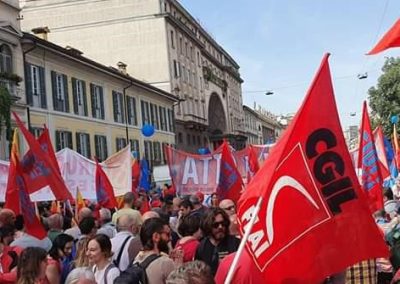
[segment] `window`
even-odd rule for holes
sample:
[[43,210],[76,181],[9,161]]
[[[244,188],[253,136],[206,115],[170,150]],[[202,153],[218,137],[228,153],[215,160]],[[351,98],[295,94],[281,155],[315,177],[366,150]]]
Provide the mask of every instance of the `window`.
[[144,158],[148,161],[150,169],[152,167],[153,163],[153,145],[151,141],[145,140],[144,143]]
[[42,133],[43,133],[44,129],[40,127],[32,127],[31,126],[30,131],[35,137],[35,138],[39,138]]
[[86,133],[81,133],[77,132],[76,134],[76,138],[77,152],[89,159],[91,158],[90,138],[90,135]]
[[126,97],[127,101],[127,108],[128,124],[133,125],[137,125],[137,118],[136,103],[136,99],[133,97],[128,96]]
[[44,68],[42,67],[30,64],[26,64],[26,72],[27,72],[26,76],[27,90],[26,88],[28,104],[34,107],[47,108],[46,95],[45,91],[45,87]]
[[168,130],[167,125],[167,120],[166,109],[167,108],[159,106],[161,107],[159,107],[160,119],[160,128],[162,131],[166,131]]
[[153,142],[154,156],[153,154],[154,160],[154,166],[160,165],[162,161],[162,159],[161,155],[162,155],[160,142]]
[[187,73],[186,75],[186,70],[185,66],[182,66],[183,81],[184,82],[186,82],[187,78],[186,80]]
[[12,73],[12,53],[10,47],[4,44],[0,46],[0,72],[3,73]]
[[175,48],[174,37],[175,37],[174,33],[175,32],[171,30],[170,33],[171,47],[174,48]]
[[180,63],[175,60],[173,61],[174,63],[174,74],[175,78],[181,77],[180,76]]
[[151,119],[151,123],[154,127],[154,128],[158,130],[159,128],[159,127],[158,110],[157,105],[151,103],[150,105]]
[[198,66],[201,67],[200,53],[198,51],[197,53],[197,58]]
[[68,131],[60,131],[56,130],[55,132],[56,138],[56,151],[60,151],[59,150],[69,147],[67,148],[73,149],[72,138],[72,133]]
[[100,86],[94,84],[90,84],[91,94],[92,113],[92,117],[94,118],[101,119],[105,119],[104,105],[103,88]]
[[100,135],[95,135],[95,150],[97,159],[101,162],[102,161],[103,161],[107,158],[108,154],[107,147],[107,140],[106,136]]
[[113,105],[114,121],[120,123],[125,123],[124,111],[123,94],[119,92],[113,91],[112,90]]
[[175,131],[174,126],[174,115],[173,110],[169,109],[168,110],[168,130],[169,132],[173,132]]
[[127,143],[125,138],[116,138],[116,151],[119,151],[125,147],[126,147]]
[[185,54],[188,58],[189,56],[189,51],[188,46],[188,42],[185,42]]
[[181,36],[179,39],[179,50],[182,55],[183,53],[183,41]]
[[191,138],[190,134],[187,134],[187,139],[185,140],[187,140],[186,142],[189,146],[191,143]]
[[183,136],[181,132],[179,132],[178,135],[178,143],[183,143]]
[[130,139],[131,150],[132,152],[136,152],[138,158],[140,159],[140,155],[139,140],[135,139]]
[[149,103],[144,101],[141,101],[141,105],[142,119],[142,125],[149,124],[150,122],[150,118]]
[[64,112],[69,112],[69,108],[68,87],[67,76],[63,74],[52,71],[51,74],[52,80],[53,102],[53,106],[54,110]]
[[74,113],[77,115],[86,116],[88,115],[87,106],[86,87],[86,85],[85,81],[74,78],[71,79],[72,82],[73,98],[74,109]]

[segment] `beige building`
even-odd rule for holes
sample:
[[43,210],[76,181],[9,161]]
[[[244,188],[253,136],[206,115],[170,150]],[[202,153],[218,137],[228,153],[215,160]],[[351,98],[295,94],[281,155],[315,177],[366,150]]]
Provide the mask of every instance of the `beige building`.
[[245,118],[245,128],[247,139],[247,144],[257,144],[255,145],[263,144],[262,127],[261,121],[259,117],[259,115],[256,111],[245,105],[243,105],[244,114]]
[[238,65],[235,61],[176,0],[131,0],[127,1],[113,0],[96,1],[92,0],[77,0],[73,1],[57,0],[44,0],[38,1],[20,0],[23,11],[23,30],[28,32],[37,27],[46,26],[50,28],[49,40],[63,46],[70,45],[78,47],[89,57],[108,66],[114,66],[118,61],[126,62],[128,72],[134,77],[145,81],[179,97],[180,101],[174,107],[176,122],[176,142],[179,149],[194,151],[209,144],[214,147],[224,138],[228,138],[234,146],[239,149],[245,145],[244,118],[242,104],[241,79]]
[[[155,165],[163,164],[165,159],[162,148],[164,144],[175,144],[175,138],[173,124],[173,103],[177,101],[176,97],[151,85],[140,81],[126,74],[125,65],[120,61],[119,69],[102,65],[83,56],[81,51],[70,47],[64,48],[45,40],[47,34],[45,29],[35,30],[42,38],[29,34],[23,34],[22,45],[25,51],[25,72],[26,98],[28,106],[27,123],[35,134],[39,135],[43,128],[43,124],[47,125],[56,150],[68,147],[77,151],[83,155],[90,158],[94,156],[102,160],[124,147],[130,142],[132,149]],[[155,134],[148,138],[143,136],[141,129],[144,124],[152,124],[156,126]]]
[[[20,40],[22,36],[20,29],[19,12],[20,12],[19,7],[18,0],[0,0],[0,85],[6,88],[8,92],[7,96],[10,95],[13,106],[13,110],[23,114],[25,107],[24,85],[22,81],[24,76],[23,63],[23,53],[21,47]],[[0,138],[0,159],[9,159],[9,142],[7,138],[11,133],[7,133],[3,116],[9,115],[6,112],[0,113],[2,124],[0,127],[1,131]]]

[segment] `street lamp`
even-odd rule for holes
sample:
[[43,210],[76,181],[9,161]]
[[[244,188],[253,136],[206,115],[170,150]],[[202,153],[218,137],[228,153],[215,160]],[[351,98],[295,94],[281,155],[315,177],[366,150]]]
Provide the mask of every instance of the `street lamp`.
[[265,95],[268,96],[272,95],[275,93],[273,91],[269,90],[267,91],[266,91]]

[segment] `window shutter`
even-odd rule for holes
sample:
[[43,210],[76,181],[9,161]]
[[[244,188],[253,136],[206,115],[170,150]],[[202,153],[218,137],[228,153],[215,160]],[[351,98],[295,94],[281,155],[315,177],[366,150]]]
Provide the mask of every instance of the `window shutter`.
[[95,88],[93,84],[91,82],[90,87],[91,101],[92,117],[95,118],[96,118],[96,108],[95,101],[96,103],[95,92]]
[[103,88],[104,87],[99,87],[100,93],[100,101],[101,115],[101,119],[103,119],[104,121],[105,117],[104,101]]
[[86,157],[90,159],[91,157],[91,149],[90,140],[90,136],[89,134],[85,134],[85,136],[87,148],[88,157]]
[[64,91],[65,97],[65,112],[69,113],[69,103],[68,86],[68,81],[67,76],[63,74],[62,76],[63,78]]
[[39,67],[39,79],[40,87],[41,103],[41,107],[45,109],[47,109],[47,99],[46,94],[45,77],[45,70],[43,67]]
[[95,155],[97,159],[100,157],[100,142],[99,135],[95,135]]
[[145,125],[146,122],[145,117],[145,108],[144,101],[141,101],[141,105],[142,119],[142,126]]
[[118,115],[117,111],[118,101],[118,97],[117,99],[118,94],[114,91],[112,91],[113,108],[114,120],[116,122],[118,122]]
[[77,79],[75,78],[71,78],[72,88],[73,104],[74,113],[77,114],[78,114],[78,100],[77,95],[78,97],[77,90]]
[[84,115],[87,116],[88,116],[88,109],[87,100],[86,85],[85,81],[82,81],[83,98],[84,110]]
[[67,134],[68,138],[68,148],[73,149],[72,133],[73,132],[66,132],[68,135]]
[[132,98],[128,96],[126,96],[127,112],[127,119],[128,119],[127,123],[131,125],[133,124],[132,117],[133,119],[132,114]]
[[56,151],[60,151],[61,149],[60,133],[59,131],[55,131],[56,141]]
[[56,77],[56,73],[55,71],[51,71],[52,88],[53,107],[54,110],[58,110],[57,104],[58,106],[57,94]]
[[32,96],[32,88],[31,71],[31,64],[27,63],[25,65],[25,85],[27,97],[27,103],[31,106],[33,105]]
[[79,132],[76,132],[76,138],[77,152],[81,154],[82,154],[81,143],[81,136]]
[[103,152],[104,161],[108,156],[107,141],[107,137],[105,136],[103,136],[104,140],[103,138],[104,146],[103,150],[104,148],[104,154]]
[[125,106],[126,102],[126,97],[124,97],[124,94],[120,93],[119,93],[121,104],[121,113],[122,123],[125,123],[125,119],[126,105]]

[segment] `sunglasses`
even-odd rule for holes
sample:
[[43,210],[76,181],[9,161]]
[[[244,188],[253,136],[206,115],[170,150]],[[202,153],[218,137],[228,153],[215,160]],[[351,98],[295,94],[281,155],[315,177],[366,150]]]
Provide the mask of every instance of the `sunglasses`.
[[229,224],[225,221],[220,221],[222,222],[214,222],[212,226],[215,230],[216,229],[219,228],[220,224],[222,227],[227,227],[228,225]]
[[235,205],[231,205],[231,206],[225,208],[221,208],[226,211],[230,211],[235,209]]

